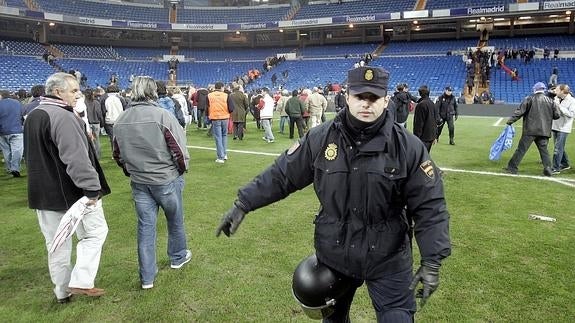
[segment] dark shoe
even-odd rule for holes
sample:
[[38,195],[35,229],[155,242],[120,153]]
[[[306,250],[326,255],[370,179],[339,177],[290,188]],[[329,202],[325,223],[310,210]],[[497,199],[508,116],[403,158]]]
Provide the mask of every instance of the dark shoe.
[[506,167],[502,169],[507,173],[516,175],[518,172],[517,170],[511,169]]
[[552,172],[551,168],[547,167],[545,169],[544,167],[543,174],[545,176],[552,176],[553,172]]
[[571,168],[571,166],[566,166],[564,167],[560,167],[559,171],[563,171],[570,170]]
[[101,296],[105,294],[105,290],[104,289],[94,288],[96,287],[88,289],[80,288],[69,288],[69,292],[73,295],[83,295],[93,297],[97,297]]
[[455,145],[454,141],[452,140],[450,140],[449,143],[451,145]]
[[64,298],[58,299],[57,298],[57,303],[60,304],[65,304],[70,302],[72,297],[72,295],[68,295],[70,296]]
[[11,172],[12,176],[16,178],[17,177],[21,177],[21,175],[19,171],[11,171],[10,174]]
[[560,171],[558,170],[552,169],[552,175],[559,175],[560,173]]

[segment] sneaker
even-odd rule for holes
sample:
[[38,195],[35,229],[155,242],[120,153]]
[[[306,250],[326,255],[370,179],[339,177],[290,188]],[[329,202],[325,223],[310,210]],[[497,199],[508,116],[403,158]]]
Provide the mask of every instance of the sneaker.
[[563,171],[570,170],[571,168],[571,166],[567,166],[563,167],[559,167],[561,168],[558,170]]
[[216,159],[215,162],[218,163],[222,164],[225,163],[225,160],[221,159]]
[[186,255],[185,259],[182,263],[175,265],[177,264],[171,264],[171,268],[174,269],[178,269],[180,268],[187,263],[192,259],[192,252],[190,250],[186,250]]
[[265,137],[262,137],[262,140],[267,141],[269,140]]
[[228,156],[226,154],[223,159],[224,160],[228,160]]
[[560,171],[555,169],[552,169],[551,172],[552,175],[559,175],[560,173]]
[[141,285],[142,289],[152,289],[154,286],[154,284],[152,283],[148,284],[143,284]]

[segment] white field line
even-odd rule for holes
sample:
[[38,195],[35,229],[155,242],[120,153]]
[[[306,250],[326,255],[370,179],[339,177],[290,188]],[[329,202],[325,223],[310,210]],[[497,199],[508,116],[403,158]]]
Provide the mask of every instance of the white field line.
[[[505,173],[501,173],[484,171],[466,170],[462,169],[446,168],[439,168],[443,171],[450,172],[465,173],[481,175],[492,176],[500,176],[507,177],[524,178],[554,182],[556,183],[575,188],[575,179],[562,178],[558,177],[552,177],[529,175],[517,175]],[[251,151],[241,150],[236,150],[228,149],[227,151],[236,153],[257,155],[272,156],[276,157],[280,155],[279,153],[272,153]],[[187,146],[187,148],[216,151],[216,149],[212,147],[192,146]]]
[[492,125],[497,127],[500,126],[500,124],[504,119],[505,118],[500,118]]

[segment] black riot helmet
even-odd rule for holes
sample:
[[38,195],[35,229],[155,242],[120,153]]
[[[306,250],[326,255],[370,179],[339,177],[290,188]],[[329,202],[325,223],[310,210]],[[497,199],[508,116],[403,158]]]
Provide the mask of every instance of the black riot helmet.
[[317,256],[314,254],[304,259],[297,267],[293,275],[292,288],[293,294],[307,316],[313,319],[321,319],[329,317],[334,311],[334,306],[339,298],[343,296],[350,288],[351,284],[349,280],[318,261]]

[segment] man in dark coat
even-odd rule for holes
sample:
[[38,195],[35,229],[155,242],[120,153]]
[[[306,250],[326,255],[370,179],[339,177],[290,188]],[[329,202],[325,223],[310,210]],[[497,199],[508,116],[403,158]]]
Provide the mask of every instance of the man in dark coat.
[[434,103],[429,99],[429,89],[426,85],[422,85],[418,90],[420,98],[415,108],[413,127],[413,134],[421,140],[427,149],[429,153],[436,139],[437,125],[437,117]]

